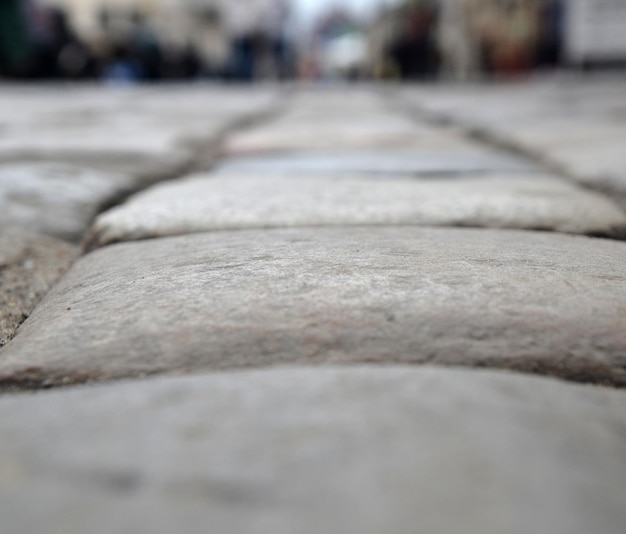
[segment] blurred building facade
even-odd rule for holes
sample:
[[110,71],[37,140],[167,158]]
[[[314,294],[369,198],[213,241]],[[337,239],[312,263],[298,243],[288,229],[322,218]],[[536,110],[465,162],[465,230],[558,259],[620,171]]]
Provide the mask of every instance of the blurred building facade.
[[102,79],[115,82],[128,82],[191,79],[206,77],[243,81],[290,78],[298,73],[307,78],[362,78],[420,80],[446,79],[467,80],[482,77],[520,76],[535,69],[606,64],[626,66],[626,0],[386,0],[375,14],[366,19],[344,7],[340,0],[308,24],[308,30],[292,27],[294,0],[0,0],[0,76],[42,79]]
[[[372,24],[370,30],[370,48],[377,75],[409,79],[429,79],[434,75],[463,80],[477,76],[481,73],[518,72],[527,70],[539,64],[540,37],[543,11],[550,4],[562,3],[562,0],[412,0],[382,11]],[[421,55],[422,60],[411,62],[408,58]],[[549,33],[554,34],[561,30],[555,29]]]

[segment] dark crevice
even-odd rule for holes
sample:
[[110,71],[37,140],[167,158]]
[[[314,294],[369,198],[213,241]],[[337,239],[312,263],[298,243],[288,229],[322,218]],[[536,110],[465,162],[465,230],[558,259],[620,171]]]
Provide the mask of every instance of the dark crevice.
[[[413,361],[393,362],[383,362],[377,359],[364,358],[350,363],[334,363],[325,361],[323,357],[301,364],[290,365],[290,367],[321,367],[326,366],[347,368],[365,365],[384,368],[397,367],[430,367],[451,368],[481,371],[504,372],[555,379],[562,382],[614,389],[626,390],[626,373],[613,370],[609,366],[596,362],[568,362],[567,366],[547,358],[529,361],[523,358],[513,358],[507,361],[487,360],[468,366],[438,362],[437,357],[431,354],[425,358]],[[32,393],[73,388],[77,387],[126,382],[156,377],[195,376],[209,370],[168,370],[158,369],[140,373],[120,376],[110,375],[96,371],[80,372],[50,371],[38,367],[34,367],[0,377],[0,396],[24,393]],[[261,370],[281,367],[280,364],[255,366],[247,365],[213,369],[211,373],[218,373]]]
[[151,176],[140,177],[140,186],[122,191],[108,199],[99,205],[86,232],[83,237],[83,252],[90,252],[94,247],[90,246],[94,241],[88,237],[93,223],[99,215],[115,207],[125,203],[128,199],[140,192],[151,187],[156,184],[175,180],[195,173],[208,172],[212,170],[220,158],[220,152],[226,138],[239,131],[250,128],[279,116],[284,110],[285,100],[291,96],[291,91],[284,90],[285,98],[277,98],[277,102],[268,108],[258,113],[248,115],[235,120],[225,126],[216,133],[206,137],[197,137],[187,141],[187,147],[192,151],[192,156],[185,162],[178,167],[167,171],[157,177]]
[[[283,111],[285,103],[291,96],[292,91],[285,88],[272,105],[262,111],[245,115],[232,121],[216,132],[205,137],[199,136],[187,140],[186,144],[192,155],[188,160],[178,166],[158,172],[136,176],[139,185],[122,190],[99,204],[94,211],[94,215],[82,237],[76,240],[63,240],[78,246],[88,235],[94,220],[102,213],[125,202],[134,195],[158,183],[177,179],[193,173],[209,171],[217,161],[224,140],[237,131],[252,127],[278,116]],[[47,388],[48,378],[39,376],[31,370],[8,378],[0,378],[0,392],[11,391],[20,391]],[[13,158],[1,158],[0,163],[9,163],[13,161],[49,161],[68,162],[59,157],[38,157],[34,154],[26,159],[23,155]],[[19,329],[29,316],[25,315],[10,337],[0,344],[0,354],[5,346],[19,333]],[[84,377],[70,377],[70,383],[85,383],[91,380]],[[57,283],[66,271],[81,257],[80,253],[57,278]],[[45,294],[38,295],[37,304],[57,284],[53,283]],[[84,161],[84,168],[98,168]],[[89,246],[83,246],[82,255],[90,251]]]

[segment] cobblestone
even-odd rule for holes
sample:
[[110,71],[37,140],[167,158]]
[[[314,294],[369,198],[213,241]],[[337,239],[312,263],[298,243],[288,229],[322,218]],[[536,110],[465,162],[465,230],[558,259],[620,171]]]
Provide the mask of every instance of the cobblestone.
[[12,338],[0,351],[0,513],[4,533],[204,532],[334,532],[343,534],[431,532],[575,534],[624,532],[625,519],[626,253],[625,230],[626,182],[623,142],[626,137],[626,81],[619,78],[544,78],[514,84],[435,86],[253,87],[167,86],[116,91],[90,86],[0,87],[0,345]]
[[5,531],[59,534],[78,532],[205,533],[208,525],[216,532],[259,533],[414,533],[417,526],[427,532],[574,534],[622,534],[626,515],[624,508],[626,393],[503,374],[400,367],[395,369],[366,368],[331,370],[296,369],[159,380],[0,400],[0,512]]
[[626,385],[626,286],[625,281],[626,243],[542,233],[495,230],[461,230],[365,227],[221,232],[142,241],[107,247],[82,258],[41,304],[0,359],[0,384],[32,383],[34,374],[46,385],[139,376],[167,372],[186,372],[282,364],[369,362],[390,363],[423,363],[506,368],[554,375],[577,380]]
[[127,203],[100,216],[86,239],[90,248],[116,242],[210,231],[256,228],[319,226],[384,225],[453,226],[530,229],[602,236],[626,237],[626,215],[615,205],[607,199],[564,182],[553,176],[505,174],[482,178],[419,180],[403,177],[288,177],[206,174],[157,186],[133,198]]

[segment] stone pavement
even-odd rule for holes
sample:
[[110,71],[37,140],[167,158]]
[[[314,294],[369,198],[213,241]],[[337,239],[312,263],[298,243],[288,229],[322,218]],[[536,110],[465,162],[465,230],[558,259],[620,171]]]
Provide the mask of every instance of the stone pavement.
[[450,533],[624,533],[626,518],[626,168],[620,145],[626,138],[626,78],[543,80],[507,86],[333,87],[163,87],[117,91],[92,87],[0,88],[0,344],[0,393],[0,513],[4,532],[99,533],[215,532]]
[[402,109],[441,123],[451,122],[478,137],[527,155],[588,187],[608,193],[626,208],[626,152],[623,147],[626,140],[626,102],[623,78],[607,79],[579,79],[576,75],[538,83],[515,86],[503,86],[464,88],[450,87],[435,91],[413,90],[401,90]]

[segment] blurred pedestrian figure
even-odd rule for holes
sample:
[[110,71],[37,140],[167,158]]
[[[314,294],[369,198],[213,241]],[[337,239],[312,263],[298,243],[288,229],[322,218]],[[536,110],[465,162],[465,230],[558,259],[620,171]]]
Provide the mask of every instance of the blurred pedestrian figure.
[[436,78],[438,68],[438,56],[435,44],[436,11],[431,2],[409,5],[405,10],[405,24],[402,32],[398,39],[392,44],[389,55],[395,64],[400,77],[404,80],[424,80]]
[[284,79],[293,74],[293,61],[292,52],[287,35],[287,29],[291,15],[291,7],[288,0],[275,0],[269,6],[267,10],[263,31],[266,33],[269,46],[268,53],[268,77],[278,79]]
[[30,39],[34,48],[32,65],[30,75],[36,79],[50,79],[58,77],[57,58],[58,51],[54,45],[55,38],[54,33],[54,23],[52,9],[42,6],[37,2],[27,1],[27,17],[29,29]]
[[540,10],[539,31],[537,53],[537,62],[538,66],[547,67],[555,67],[561,63],[562,55],[564,24],[564,12],[565,8],[563,0],[545,0],[541,3]]
[[89,51],[82,41],[79,39],[69,24],[67,13],[62,8],[52,8],[51,12],[52,16],[52,31],[53,39],[51,45],[53,52],[56,56],[58,73],[59,77],[67,79],[74,79],[88,77],[92,72],[92,59]]
[[190,80],[197,79],[200,75],[202,71],[202,62],[200,57],[191,43],[189,43],[182,49],[181,65],[182,75],[184,79]]
[[229,41],[222,12],[214,6],[210,6],[199,11],[196,18],[197,25],[195,34],[194,44],[197,50],[201,63],[201,76],[211,78],[223,78],[226,74],[229,51]]
[[28,73],[30,60],[32,59],[32,43],[30,42],[25,10],[25,4],[20,0],[0,0],[0,75],[7,76],[23,76]]
[[442,66],[447,77],[458,81],[466,81],[477,74],[480,66],[479,51],[470,27],[471,5],[465,0],[441,0],[440,5],[438,31],[438,44],[441,52]]
[[518,75],[529,71],[534,64],[537,39],[539,30],[537,5],[531,0],[491,0],[482,3],[477,19],[477,30],[481,45],[485,70],[492,75]]
[[131,18],[132,22],[132,30],[130,38],[129,48],[130,55],[134,63],[139,67],[141,79],[145,81],[153,82],[159,80],[161,74],[162,52],[160,43],[156,33],[150,25],[143,14],[135,10],[132,14]]
[[30,27],[33,46],[35,50],[32,75],[37,78],[68,79],[79,79],[94,76],[95,72],[94,58],[85,44],[79,39],[70,26],[66,12],[62,9],[57,7],[33,7],[31,10]]
[[235,80],[240,81],[249,82],[253,81],[255,74],[255,54],[256,50],[255,41],[255,36],[251,33],[246,33],[236,37],[233,41],[232,46],[231,75]]
[[114,51],[111,60],[104,68],[102,76],[105,83],[116,85],[132,85],[138,83],[142,77],[141,67],[133,58],[129,50],[118,44]]

